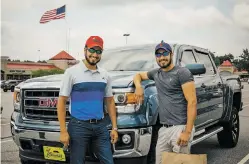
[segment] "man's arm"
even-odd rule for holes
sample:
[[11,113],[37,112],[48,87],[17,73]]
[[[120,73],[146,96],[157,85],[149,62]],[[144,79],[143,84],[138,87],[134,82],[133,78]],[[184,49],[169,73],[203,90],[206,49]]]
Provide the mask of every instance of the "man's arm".
[[112,129],[110,135],[111,137],[111,143],[114,144],[116,143],[118,139],[117,124],[116,109],[115,102],[113,97],[112,84],[111,79],[109,75],[107,75],[107,85],[105,91],[105,98],[104,98],[106,106],[107,106],[107,110],[111,120],[112,124],[113,131]]
[[57,114],[60,125],[60,140],[64,145],[64,147],[67,147],[69,143],[69,135],[67,131],[66,124],[66,103],[68,99],[69,95],[70,96],[73,84],[73,79],[71,74],[70,74],[67,69],[64,74],[63,78],[61,82],[60,91],[58,100],[57,105]]
[[105,103],[107,106],[108,113],[110,117],[112,124],[112,128],[117,128],[117,122],[116,113],[116,109],[114,99],[113,97],[105,97]]
[[197,109],[197,103],[196,92],[195,85],[193,81],[189,82],[188,82],[182,85],[182,89],[185,97],[187,101],[187,123],[185,132],[191,134],[194,125],[195,119],[196,121]]
[[68,98],[69,97],[64,96],[60,96],[58,99],[57,110],[58,119],[60,124],[60,130],[61,132],[65,132],[67,131],[66,124],[66,102]]
[[148,76],[148,72],[141,72],[139,73],[138,73],[135,75],[133,81],[134,79],[134,84],[136,88],[140,88],[141,86],[141,81],[146,80],[150,79],[149,78]]
[[136,89],[135,93],[135,97],[137,104],[141,104],[144,98],[144,93],[143,89],[141,85],[141,81],[150,79],[153,80],[154,80],[154,76],[157,71],[157,69],[154,69],[154,70],[147,72],[145,72],[137,73],[134,77],[133,81]]
[[182,90],[186,100],[187,100],[187,122],[185,130],[181,133],[180,137],[177,142],[179,146],[186,146],[190,139],[197,113],[197,108],[196,110],[197,102],[196,95],[196,91],[195,87],[194,78],[191,72],[186,68],[181,68],[178,73],[179,81],[181,85]]

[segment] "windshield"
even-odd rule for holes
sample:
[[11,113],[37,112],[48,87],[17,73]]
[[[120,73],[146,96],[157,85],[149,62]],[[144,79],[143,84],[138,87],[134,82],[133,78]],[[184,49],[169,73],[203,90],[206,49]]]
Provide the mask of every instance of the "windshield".
[[147,71],[152,69],[156,67],[158,67],[154,56],[154,46],[147,46],[149,47],[145,47],[126,49],[107,50],[103,53],[101,60],[99,63],[99,66],[109,71]]

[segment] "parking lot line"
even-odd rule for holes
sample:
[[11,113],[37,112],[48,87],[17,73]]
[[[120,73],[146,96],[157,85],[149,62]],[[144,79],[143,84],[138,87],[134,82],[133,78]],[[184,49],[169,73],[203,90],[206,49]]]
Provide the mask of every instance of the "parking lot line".
[[249,154],[248,154],[237,164],[245,164],[245,161],[246,163],[249,159]]
[[242,107],[243,108],[249,106],[249,104]]
[[12,139],[10,140],[5,140],[0,142],[1,144],[4,143],[8,142],[13,141]]
[[5,125],[9,125],[11,123],[8,123],[4,124],[0,124],[4,126]]

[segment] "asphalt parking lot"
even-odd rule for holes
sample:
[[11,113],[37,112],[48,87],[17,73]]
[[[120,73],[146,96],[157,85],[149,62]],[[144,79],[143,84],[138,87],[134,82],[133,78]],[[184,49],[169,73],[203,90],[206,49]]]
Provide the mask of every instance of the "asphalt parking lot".
[[[197,154],[207,154],[208,158],[208,164],[240,164],[244,163],[249,164],[249,86],[247,83],[243,83],[244,87],[243,92],[243,96],[244,108],[242,112],[240,112],[240,136],[238,144],[235,148],[230,149],[226,149],[220,148],[216,136],[208,139],[192,147],[192,153]],[[12,103],[12,92],[5,93],[1,91],[1,106],[3,106],[3,112],[1,115],[1,164],[19,164],[18,149],[10,136],[10,127],[9,123],[11,114],[13,110]]]

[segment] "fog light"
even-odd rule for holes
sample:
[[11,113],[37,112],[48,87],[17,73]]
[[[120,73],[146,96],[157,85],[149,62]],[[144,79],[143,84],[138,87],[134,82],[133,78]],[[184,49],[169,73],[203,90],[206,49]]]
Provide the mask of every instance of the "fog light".
[[131,136],[127,134],[126,134],[122,136],[122,140],[124,144],[129,144],[131,141]]
[[125,100],[125,96],[123,95],[118,95],[118,97],[117,98],[120,103],[123,103]]

